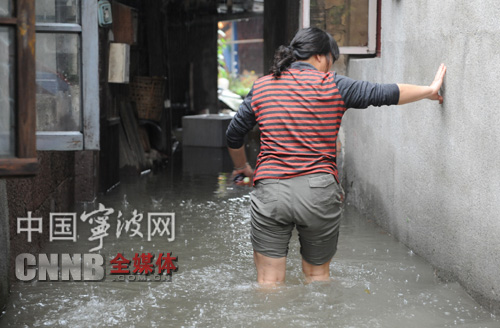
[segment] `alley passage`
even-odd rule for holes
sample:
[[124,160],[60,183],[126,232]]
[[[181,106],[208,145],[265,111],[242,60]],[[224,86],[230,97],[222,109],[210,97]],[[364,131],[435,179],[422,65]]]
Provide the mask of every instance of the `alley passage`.
[[[77,209],[78,215],[98,208],[99,204],[115,210],[109,220],[108,236],[103,239],[103,248],[99,252],[105,259],[107,275],[103,282],[16,282],[12,288],[10,303],[0,319],[0,327],[275,327],[455,327],[500,327],[500,321],[473,301],[458,284],[441,282],[435,275],[432,267],[372,222],[347,205],[340,233],[339,250],[332,263],[332,282],[306,285],[302,276],[297,236],[292,237],[289,255],[286,285],[270,291],[263,291],[256,285],[249,231],[249,187],[233,186],[226,173],[214,176],[173,175],[169,170],[161,173],[152,173],[124,181],[108,194],[99,197],[95,203]],[[112,260],[120,253],[131,262],[128,268],[133,269],[135,254],[154,254],[153,262],[170,251],[177,259],[178,271],[173,273],[170,281],[138,282],[125,278],[121,281],[114,281],[118,276],[110,274]],[[43,253],[87,253],[99,244],[99,240],[89,240],[92,224],[78,219],[78,242],[53,241]],[[169,242],[167,236],[153,236],[148,242],[147,213],[155,212],[175,213],[175,238]],[[118,221],[132,218],[134,211],[144,214],[138,234],[131,237],[133,225],[122,227],[120,238],[116,237]]]

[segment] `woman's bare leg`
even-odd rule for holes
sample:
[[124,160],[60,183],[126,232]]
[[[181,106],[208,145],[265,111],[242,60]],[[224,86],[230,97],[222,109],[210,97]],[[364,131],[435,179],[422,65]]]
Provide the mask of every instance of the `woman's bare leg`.
[[309,283],[313,281],[328,281],[330,278],[330,272],[329,267],[331,260],[321,265],[313,265],[307,262],[303,259],[302,260],[302,268],[306,278],[306,282]]
[[259,253],[254,250],[254,259],[257,271],[257,280],[259,284],[267,286],[275,286],[276,284],[283,283],[285,279],[286,271],[286,257],[278,258],[271,258]]

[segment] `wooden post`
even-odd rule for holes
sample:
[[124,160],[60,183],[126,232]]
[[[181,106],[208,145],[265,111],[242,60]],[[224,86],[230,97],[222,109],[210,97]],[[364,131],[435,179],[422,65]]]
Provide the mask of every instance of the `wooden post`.
[[35,79],[35,4],[34,0],[16,0],[16,17],[13,17],[0,19],[0,25],[10,25],[16,29],[16,83],[16,158],[0,159],[0,176],[29,175],[36,174],[38,168],[36,148],[36,102],[35,94],[36,90]]

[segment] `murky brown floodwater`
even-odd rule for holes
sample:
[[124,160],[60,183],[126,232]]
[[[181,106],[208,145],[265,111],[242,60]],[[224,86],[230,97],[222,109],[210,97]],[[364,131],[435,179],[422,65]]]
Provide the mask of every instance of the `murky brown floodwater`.
[[[79,215],[85,210],[90,211],[100,203],[115,210],[110,220],[109,236],[104,239],[103,255],[108,273],[111,267],[110,261],[120,252],[130,260],[136,252],[155,254],[171,252],[178,257],[179,270],[173,274],[171,282],[117,282],[108,274],[104,282],[17,282],[12,287],[10,303],[0,319],[0,327],[274,327],[419,327],[500,327],[500,321],[473,301],[457,283],[442,283],[435,277],[432,267],[377,226],[359,215],[353,208],[347,207],[343,220],[338,252],[331,265],[333,278],[329,283],[305,284],[301,271],[297,235],[292,238],[288,262],[286,285],[271,291],[262,291],[256,285],[249,231],[249,187],[235,187],[226,179],[227,175],[186,175],[177,177],[167,171],[126,180],[108,194],[100,197],[95,204],[77,210]],[[116,214],[120,209],[125,217],[130,216],[135,208],[139,212],[175,212],[175,240],[169,243],[165,237],[156,237],[147,242],[145,218],[141,229],[145,238],[135,237],[131,238],[125,233],[116,239]],[[88,241],[90,227],[88,223],[78,222],[78,242],[52,242],[43,253],[88,253],[89,249],[97,245],[97,241]]]

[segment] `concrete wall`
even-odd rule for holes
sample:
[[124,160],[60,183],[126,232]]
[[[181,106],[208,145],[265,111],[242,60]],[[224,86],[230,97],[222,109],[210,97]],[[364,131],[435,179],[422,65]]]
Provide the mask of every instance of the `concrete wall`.
[[[13,178],[6,179],[10,234],[10,277],[11,281],[15,279],[15,259],[18,254],[23,253],[37,254],[48,241],[49,237],[49,220],[50,212],[69,212],[74,208],[75,196],[75,152],[38,152],[39,170],[38,174],[32,177]],[[33,233],[31,243],[27,241],[27,232],[17,234],[17,218],[25,218],[28,211],[32,211],[32,217],[43,217],[43,233]]]
[[348,75],[353,78],[388,83],[430,84],[440,63],[445,62],[448,67],[443,89],[445,101],[443,105],[426,100],[413,104],[395,107],[370,108],[363,110],[349,109],[343,121],[343,140],[342,159],[343,182],[348,194],[348,200],[376,220],[396,237],[430,262],[444,278],[456,279],[481,303],[496,311],[500,309],[500,154],[498,148],[500,144],[500,50],[500,3],[496,0],[475,1],[455,0],[414,0],[410,1],[382,0],[382,49],[380,58],[366,59],[351,59],[348,68]]
[[[23,253],[37,254],[49,240],[49,218],[51,212],[73,212],[75,202],[91,202],[95,200],[97,189],[97,151],[86,151],[72,152],[68,151],[58,152],[39,151],[37,155],[39,164],[39,171],[37,175],[30,177],[13,177],[5,179],[0,179],[0,313],[8,300],[9,282],[15,280],[15,259],[18,254]],[[32,242],[27,242],[27,232],[17,234],[17,218],[25,218],[28,211],[32,211],[32,217],[43,217],[43,233],[32,233]]]

